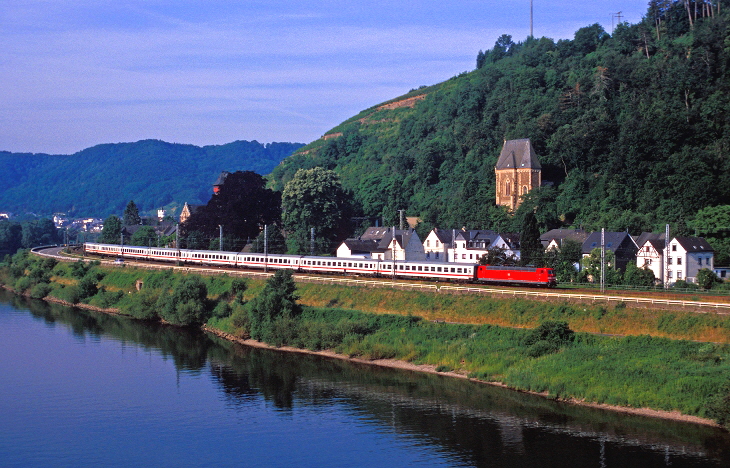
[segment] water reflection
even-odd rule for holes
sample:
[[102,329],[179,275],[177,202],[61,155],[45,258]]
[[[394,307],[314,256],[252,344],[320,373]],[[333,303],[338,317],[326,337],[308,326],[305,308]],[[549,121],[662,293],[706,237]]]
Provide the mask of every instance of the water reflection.
[[726,432],[712,428],[579,407],[462,380],[349,363],[342,361],[243,347],[195,330],[186,330],[149,323],[144,324],[119,317],[83,311],[0,294],[0,301],[10,301],[15,307],[30,310],[33,317],[49,326],[66,326],[78,340],[97,340],[108,337],[135,347],[155,351],[172,360],[180,372],[211,375],[230,407],[241,408],[262,397],[278,411],[294,413],[301,407],[320,408],[324,413],[334,405],[346,408],[352,417],[418,440],[420,444],[436,447],[456,464],[486,466],[730,466],[730,437]]

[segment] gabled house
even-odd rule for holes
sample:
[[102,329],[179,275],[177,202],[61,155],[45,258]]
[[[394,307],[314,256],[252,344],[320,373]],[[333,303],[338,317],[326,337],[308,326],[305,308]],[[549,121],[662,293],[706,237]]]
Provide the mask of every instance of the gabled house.
[[657,281],[664,283],[665,270],[664,259],[665,235],[644,232],[634,240],[639,248],[636,255],[636,266],[639,268],[645,268],[652,271]]
[[540,240],[545,251],[554,250],[560,251],[564,242],[568,240],[577,242],[582,245],[587,238],[589,233],[581,229],[553,229],[541,235]]
[[449,249],[449,261],[461,263],[477,263],[482,256],[488,253],[489,249],[499,235],[497,232],[489,230],[459,230],[454,232],[454,241],[451,249]]
[[179,219],[181,224],[185,223],[185,222],[194,212],[206,205],[196,205],[188,204],[186,201],[181,211]]
[[[604,243],[605,241],[605,249],[614,253],[616,261],[616,269],[624,271],[627,263],[636,261],[636,256],[638,248],[632,237],[626,232],[605,232]],[[595,248],[601,248],[601,233],[599,230],[588,235],[582,246],[582,253],[583,257],[588,257]]]
[[666,254],[667,261],[666,268],[666,283],[672,283],[681,280],[685,280],[693,283],[699,270],[705,268],[713,270],[714,256],[714,250],[710,244],[703,238],[697,237],[683,237],[677,236],[670,241],[668,246],[669,250]]
[[337,257],[344,257],[369,258],[383,260],[400,260],[421,261],[425,260],[425,254],[423,246],[418,235],[414,229],[406,229],[402,230],[382,227],[372,227],[367,229],[365,233],[357,239],[347,239],[337,248]]
[[436,228],[434,228],[426,237],[423,243],[426,260],[433,261],[447,262],[449,249],[452,247],[454,230],[447,230]]

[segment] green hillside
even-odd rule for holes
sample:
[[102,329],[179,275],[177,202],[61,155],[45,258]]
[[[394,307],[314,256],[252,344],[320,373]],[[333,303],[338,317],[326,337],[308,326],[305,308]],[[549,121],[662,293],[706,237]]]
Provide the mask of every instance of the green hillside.
[[209,200],[212,185],[221,171],[251,170],[266,175],[282,160],[303,145],[294,143],[278,143],[262,144],[255,141],[238,141],[223,145],[199,147],[191,145],[176,144],[155,140],[145,140],[134,143],[104,144],[89,148],[72,155],[22,154],[0,151],[0,211],[9,211],[21,216],[30,212],[40,215],[48,215],[55,212],[65,212],[72,216],[86,216],[105,217],[113,213],[121,214],[128,202],[133,199],[142,213],[162,207],[179,210],[184,203],[203,204]]
[[[383,216],[388,224],[396,223],[398,209],[406,209],[409,216],[420,216],[428,226],[509,229],[518,229],[524,212],[535,209],[543,228],[580,224],[587,228],[637,232],[660,229],[668,222],[676,234],[689,231],[686,223],[703,207],[730,204],[730,29],[730,8],[697,9],[697,18],[688,16],[683,2],[654,1],[642,24],[619,24],[611,36],[597,24],[577,30],[573,40],[529,39],[515,44],[506,34],[488,51],[477,54],[477,69],[436,85],[415,90],[388,103],[367,109],[328,132],[326,137],[300,149],[272,172],[272,183],[280,189],[298,169],[320,166],[337,171],[365,216]],[[531,193],[514,218],[494,206],[494,166],[504,140],[530,138],[540,156],[544,179],[553,184]]]

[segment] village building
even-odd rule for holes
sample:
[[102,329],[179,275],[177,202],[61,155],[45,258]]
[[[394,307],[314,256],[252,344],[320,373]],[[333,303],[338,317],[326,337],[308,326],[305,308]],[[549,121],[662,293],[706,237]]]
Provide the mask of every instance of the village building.
[[389,227],[370,227],[359,238],[346,240],[337,248],[337,257],[371,258],[377,260],[395,260],[424,261],[426,258],[423,246],[418,235],[414,229],[406,229],[402,230]]
[[535,188],[539,188],[542,184],[541,165],[529,138],[505,141],[495,168],[496,186],[496,204],[507,207],[512,213],[518,208],[521,202],[521,197]]
[[454,230],[446,230],[437,228],[433,228],[426,238],[423,243],[426,260],[433,261],[448,262],[448,253],[452,246],[453,236]]
[[553,229],[539,236],[545,252],[552,250],[561,251],[564,242],[569,241],[573,241],[582,245],[588,237],[589,233],[581,229]]
[[713,271],[714,255],[714,250],[710,244],[703,238],[695,237],[683,237],[677,236],[670,241],[668,246],[669,250],[666,254],[667,261],[666,268],[666,282],[670,284],[677,281],[682,280],[689,282],[696,282],[697,273],[704,268]]
[[[616,265],[614,267],[619,270],[624,271],[628,262],[635,262],[638,248],[632,237],[626,232],[605,232],[604,237],[604,244],[606,251],[610,251],[614,253]],[[582,255],[584,258],[589,256],[594,249],[602,247],[601,238],[602,233],[599,231],[590,234],[583,243],[582,248]]]
[[181,224],[184,224],[190,216],[205,205],[195,205],[189,204],[185,202],[180,214],[179,220]]

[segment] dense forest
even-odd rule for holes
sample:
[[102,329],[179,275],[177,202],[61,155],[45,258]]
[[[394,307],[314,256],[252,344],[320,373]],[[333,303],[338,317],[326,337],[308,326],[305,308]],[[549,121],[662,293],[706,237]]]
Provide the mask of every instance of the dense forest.
[[[340,174],[344,188],[352,192],[362,216],[382,216],[387,224],[397,224],[398,208],[422,219],[425,226],[481,228],[518,231],[527,212],[535,211],[542,229],[569,226],[632,232],[661,231],[670,222],[673,234],[693,234],[692,219],[704,208],[730,204],[730,3],[652,0],[643,21],[637,24],[619,23],[611,35],[597,24],[578,29],[571,41],[536,37],[515,43],[509,35],[502,35],[491,49],[477,53],[476,68],[437,85],[415,89],[410,93],[364,111],[326,133],[326,137],[303,147],[272,171],[271,184],[281,190],[300,168],[324,167]],[[494,205],[495,180],[494,167],[504,140],[530,138],[540,157],[546,186],[529,194],[514,217]]]
[[238,141],[227,144],[202,147],[164,142],[157,140],[146,140],[133,143],[101,144],[70,155],[27,154],[0,152],[0,211],[8,211],[21,218],[28,213],[47,216],[55,212],[64,212],[71,216],[105,217],[113,213],[121,213],[130,199],[135,200],[142,214],[163,207],[178,214],[184,203],[203,204],[209,197],[214,183],[221,171],[249,170],[266,175],[282,160],[303,145],[295,143],[275,143],[263,144],[256,141]]

